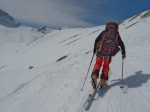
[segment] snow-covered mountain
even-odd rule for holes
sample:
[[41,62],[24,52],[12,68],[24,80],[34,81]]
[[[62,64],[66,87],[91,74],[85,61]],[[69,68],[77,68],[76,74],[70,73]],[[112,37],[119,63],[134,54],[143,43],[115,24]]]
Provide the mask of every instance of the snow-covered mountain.
[[[3,40],[0,45],[0,51],[3,55],[0,61],[0,112],[82,112],[86,111],[93,112],[100,112],[98,111],[107,112],[149,112],[150,110],[149,104],[150,100],[150,62],[150,55],[149,51],[150,45],[150,37],[149,39],[150,31],[150,21],[149,10],[125,20],[120,26],[120,34],[125,45],[126,46],[127,56],[124,63],[124,85],[126,86],[122,91],[120,88],[121,80],[121,67],[122,61],[120,53],[112,59],[111,70],[112,74],[108,82],[109,87],[97,93],[94,98],[86,109],[82,108],[88,96],[89,91],[91,90],[90,75],[93,66],[95,62],[95,56],[90,71],[84,90],[85,91],[80,91],[92,57],[93,46],[95,39],[106,26],[100,26],[88,28],[79,28],[56,30],[46,34],[37,40],[29,44],[25,44],[22,48],[17,42],[26,42],[30,38],[19,39],[26,34],[26,37],[32,37],[33,31],[32,33],[26,28],[21,28],[11,31],[11,29],[5,29],[4,27],[0,27],[0,40]],[[15,46],[9,47],[5,47],[2,51],[2,46],[10,45],[12,39]],[[14,48],[17,48],[17,52],[4,53],[10,51]],[[21,31],[23,35],[19,35]],[[6,43],[6,38],[9,38]],[[15,42],[12,38],[15,38]]]
[[20,23],[18,22],[11,16],[6,12],[0,9],[0,25],[6,26],[9,27],[19,27],[20,25]]
[[0,53],[1,53],[0,57],[0,61],[6,59],[6,57],[9,57],[18,52],[22,49],[28,46],[32,43],[46,35],[48,32],[47,33],[43,33],[38,31],[35,29],[33,31],[33,28],[22,26],[14,28],[7,27],[3,26],[0,26]]

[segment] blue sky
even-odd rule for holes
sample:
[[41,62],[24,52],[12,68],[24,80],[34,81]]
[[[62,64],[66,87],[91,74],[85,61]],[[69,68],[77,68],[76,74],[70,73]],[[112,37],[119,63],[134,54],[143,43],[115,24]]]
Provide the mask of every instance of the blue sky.
[[35,26],[42,25],[49,26],[53,28],[60,28],[64,26],[73,27],[86,27],[95,26],[103,24],[107,21],[112,20],[116,20],[121,21],[127,18],[136,14],[144,11],[150,9],[150,0],[0,0],[0,5],[1,9],[7,12],[18,20],[27,25],[31,25]]
[[148,0],[143,1],[145,0],[113,0],[108,3],[103,5],[104,6],[98,7],[98,10],[103,10],[103,9],[106,11],[102,12],[104,14],[101,16],[105,17],[101,19],[102,18],[99,18],[101,21],[102,22],[108,19],[124,20],[125,19],[129,17],[134,15],[135,14],[139,13],[148,9],[150,9],[150,1]]

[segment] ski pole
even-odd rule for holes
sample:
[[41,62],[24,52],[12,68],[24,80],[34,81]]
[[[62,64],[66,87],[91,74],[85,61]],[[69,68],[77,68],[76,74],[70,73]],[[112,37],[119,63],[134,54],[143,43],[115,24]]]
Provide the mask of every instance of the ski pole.
[[83,85],[81,89],[82,92],[84,87],[84,86],[87,79],[90,68],[94,57],[94,52],[89,66],[84,82]]
[[122,59],[122,82],[121,80],[122,86],[121,84],[120,88],[124,88],[123,85],[123,73],[124,63],[124,59]]

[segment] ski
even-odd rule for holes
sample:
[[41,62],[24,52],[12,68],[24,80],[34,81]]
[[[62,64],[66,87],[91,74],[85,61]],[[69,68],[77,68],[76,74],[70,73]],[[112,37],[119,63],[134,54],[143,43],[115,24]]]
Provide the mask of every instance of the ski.
[[93,88],[91,93],[89,93],[88,97],[85,102],[83,108],[84,106],[85,110],[89,110],[90,107],[95,98],[96,94],[103,88],[100,87],[100,83],[99,82],[94,90]]
[[95,92],[98,92],[101,87],[100,88],[100,83],[98,83],[95,89],[93,89],[92,93],[89,93],[89,97],[92,97]]

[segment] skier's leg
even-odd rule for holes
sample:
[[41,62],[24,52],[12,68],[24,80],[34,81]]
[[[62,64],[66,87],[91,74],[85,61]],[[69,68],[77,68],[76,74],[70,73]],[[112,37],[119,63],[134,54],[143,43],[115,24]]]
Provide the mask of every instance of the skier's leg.
[[101,79],[100,83],[101,81],[100,85],[102,86],[106,86],[107,85],[108,75],[109,69],[110,59],[112,58],[104,58],[103,71],[102,69]]
[[96,57],[96,62],[93,69],[92,75],[95,75],[98,79],[99,75],[99,71],[102,65],[103,60],[104,59],[100,57]]
[[100,57],[96,57],[96,62],[93,69],[92,76],[91,74],[93,88],[95,89],[97,84],[97,79],[99,76],[99,71],[102,65],[103,60],[104,59]]

